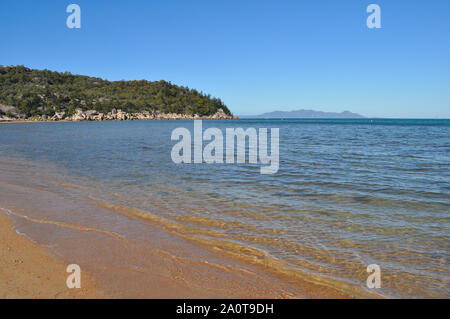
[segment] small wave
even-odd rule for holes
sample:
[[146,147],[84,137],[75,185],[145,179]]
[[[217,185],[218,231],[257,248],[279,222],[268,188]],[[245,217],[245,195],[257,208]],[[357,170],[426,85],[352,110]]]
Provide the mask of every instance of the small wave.
[[25,215],[21,215],[6,209],[0,208],[3,211],[9,215],[27,220],[35,223],[53,225],[70,229],[75,230],[87,232],[93,232],[105,235],[112,237],[116,239],[125,239],[125,236],[119,234],[114,232],[99,229],[88,227],[78,225],[70,224],[63,222],[38,219],[36,219]]
[[211,251],[255,265],[261,266],[268,271],[276,275],[285,277],[290,282],[294,282],[300,280],[334,289],[352,297],[367,297],[376,298],[381,296],[367,292],[358,285],[302,271],[293,267],[281,260],[270,255],[267,251],[239,243],[233,239],[231,235],[214,231],[208,229],[198,228],[176,222],[164,217],[158,216],[154,214],[131,207],[116,205],[91,197],[90,199],[96,202],[98,206],[112,210],[120,214],[131,218],[144,220],[150,222],[155,226],[163,228],[170,233],[190,242],[206,248]]

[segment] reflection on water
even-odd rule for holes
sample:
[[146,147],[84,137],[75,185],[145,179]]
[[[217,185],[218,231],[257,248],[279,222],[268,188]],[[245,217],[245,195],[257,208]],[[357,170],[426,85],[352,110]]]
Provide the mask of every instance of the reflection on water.
[[197,244],[206,245],[224,253],[286,273],[294,274],[298,271],[319,278],[338,279],[342,284],[355,285],[365,289],[367,264],[378,263],[382,270],[382,294],[386,296],[449,297],[449,269],[448,265],[450,212],[450,121],[371,120],[238,120],[234,121],[203,121],[204,128],[217,127],[223,130],[228,127],[280,127],[280,169],[276,175],[260,175],[258,165],[217,164],[175,165],[170,158],[172,129],[180,126],[192,129],[193,123],[189,121],[108,122],[98,123],[58,123],[7,125],[0,126],[0,155],[56,165],[60,168],[42,173],[20,164],[10,168],[18,173],[37,174],[48,181],[38,187],[88,198],[100,206],[115,210],[131,218],[148,220]]

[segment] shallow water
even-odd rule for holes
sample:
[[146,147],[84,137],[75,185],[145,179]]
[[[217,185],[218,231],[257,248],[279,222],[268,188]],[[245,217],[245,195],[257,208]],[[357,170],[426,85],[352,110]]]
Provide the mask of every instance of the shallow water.
[[[64,192],[73,196],[87,198],[99,207],[111,209],[139,220],[157,223],[196,244],[213,247],[233,257],[254,263],[260,263],[272,270],[295,276],[300,273],[335,279],[334,284],[351,285],[366,291],[367,264],[379,264],[382,272],[382,287],[375,292],[387,297],[449,297],[450,157],[450,121],[442,120],[259,120],[203,121],[203,128],[216,127],[224,131],[230,127],[280,128],[280,169],[276,175],[261,175],[258,164],[191,164],[175,165],[169,156],[174,143],[170,138],[173,128],[180,127],[193,128],[193,121],[151,121],[72,123],[36,123],[0,125],[0,156],[53,165],[57,169],[36,172],[26,165],[16,165],[17,174],[37,174],[44,182],[38,186],[53,192]],[[112,222],[104,220],[105,228]]]

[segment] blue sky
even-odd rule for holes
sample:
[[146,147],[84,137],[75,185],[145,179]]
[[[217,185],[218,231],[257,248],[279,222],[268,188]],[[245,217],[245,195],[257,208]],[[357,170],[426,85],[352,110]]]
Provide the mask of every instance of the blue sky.
[[[340,0],[290,1],[215,0],[153,1],[149,0],[107,1],[92,0],[44,1],[5,0],[0,2],[0,65],[24,65],[31,68],[56,70],[101,77],[111,80],[131,79],[164,80],[191,87],[221,98],[235,114],[257,114],[274,110],[291,110],[303,108],[337,112],[348,110],[375,117],[450,118],[450,1],[395,0],[383,1]],[[366,25],[366,6],[376,2],[381,8],[382,29],[368,29]],[[80,4],[82,29],[66,28],[66,6],[72,3]]]

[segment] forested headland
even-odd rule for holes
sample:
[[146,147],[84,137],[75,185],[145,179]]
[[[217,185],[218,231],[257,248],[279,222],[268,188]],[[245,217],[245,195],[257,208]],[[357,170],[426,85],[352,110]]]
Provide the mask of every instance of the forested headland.
[[227,116],[231,116],[231,113],[225,104],[219,99],[190,88],[173,84],[164,80],[158,81],[137,80],[133,81],[110,81],[99,78],[80,75],[74,75],[68,72],[63,73],[46,70],[36,70],[21,66],[0,66],[0,116],[7,116],[13,118],[50,118],[61,112],[67,117],[74,115],[78,111],[96,110],[100,114],[114,113],[117,108],[127,113],[135,113],[166,114],[171,113],[192,116],[212,116],[222,109]]

